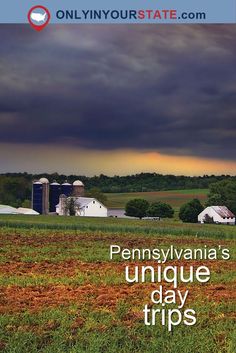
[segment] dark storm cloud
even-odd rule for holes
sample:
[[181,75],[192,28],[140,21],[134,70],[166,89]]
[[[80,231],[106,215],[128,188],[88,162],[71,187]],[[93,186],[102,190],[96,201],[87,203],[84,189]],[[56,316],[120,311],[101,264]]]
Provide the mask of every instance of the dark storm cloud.
[[55,143],[71,145],[92,149],[102,149],[106,150],[124,148],[160,151],[167,153],[231,159],[235,159],[236,123],[236,72],[235,68],[236,50],[235,40],[236,26],[211,25],[131,26],[116,25],[110,26],[53,26],[41,33],[35,33],[27,26],[2,26],[0,32],[2,39],[0,53],[0,141],[16,143]]

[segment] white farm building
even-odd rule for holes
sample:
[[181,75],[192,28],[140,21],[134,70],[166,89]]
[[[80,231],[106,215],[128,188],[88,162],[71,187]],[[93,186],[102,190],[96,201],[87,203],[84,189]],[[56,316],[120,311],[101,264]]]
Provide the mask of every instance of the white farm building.
[[107,217],[108,211],[106,207],[100,202],[96,199],[95,198],[83,197],[67,197],[64,195],[60,195],[59,203],[56,207],[56,213],[59,215],[70,215],[69,207],[69,205],[72,201],[73,204],[73,208],[75,213],[75,216],[92,217]]
[[19,214],[20,212],[15,208],[11,206],[7,205],[0,205],[0,214]]
[[10,215],[15,214],[35,215],[39,215],[39,213],[33,210],[34,209],[26,208],[21,208],[23,207],[15,208],[14,207],[7,205],[0,205],[0,214],[6,214]]
[[198,222],[203,223],[209,223],[226,224],[235,225],[235,215],[225,206],[210,206],[206,208],[198,215]]
[[28,215],[39,215],[39,213],[30,208],[26,208],[20,207],[16,210],[21,214]]

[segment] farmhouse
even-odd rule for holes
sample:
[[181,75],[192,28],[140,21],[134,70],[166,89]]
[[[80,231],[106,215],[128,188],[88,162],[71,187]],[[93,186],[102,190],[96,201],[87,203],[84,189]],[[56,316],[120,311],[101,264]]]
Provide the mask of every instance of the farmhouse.
[[107,213],[108,211],[106,207],[100,202],[96,199],[95,198],[83,197],[66,197],[66,196],[62,194],[59,199],[59,203],[56,207],[56,213],[59,215],[70,215],[74,214],[75,216],[94,217],[107,217]]
[[198,222],[203,223],[209,223],[226,224],[235,225],[235,215],[225,206],[210,206],[206,208],[198,215]]

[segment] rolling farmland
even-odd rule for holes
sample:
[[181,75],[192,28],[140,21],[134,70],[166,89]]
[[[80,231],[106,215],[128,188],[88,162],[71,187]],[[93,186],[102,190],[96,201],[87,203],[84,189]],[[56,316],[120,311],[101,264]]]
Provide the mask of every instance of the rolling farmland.
[[[78,353],[82,352],[97,353],[105,352],[112,353],[131,353],[135,352],[155,353],[159,351],[175,353],[234,353],[236,349],[235,314],[236,305],[235,266],[236,251],[235,238],[235,227],[192,224],[185,224],[175,221],[166,221],[162,222],[124,219],[83,219],[78,217],[26,216],[0,216],[0,349],[2,353]],[[195,283],[183,286],[191,290],[189,303],[197,312],[198,318],[196,326],[187,327],[182,324],[170,332],[158,322],[156,326],[145,326],[143,322],[143,304],[149,301],[149,294],[153,284],[149,283],[127,284],[124,277],[124,268],[127,263],[118,259],[109,261],[109,246],[116,243],[122,247],[145,248],[160,247],[164,249],[172,245],[178,248],[215,247],[221,245],[230,249],[231,257],[229,261],[202,261],[210,268],[212,275],[210,282],[202,285]],[[190,263],[199,267],[199,261],[183,261],[179,263],[186,266]],[[177,264],[171,260],[168,264]]]
[[130,200],[134,198],[141,198],[145,199],[150,202],[160,201],[168,203],[177,211],[181,205],[189,201],[194,198],[198,198],[203,204],[207,198],[208,189],[190,189],[188,190],[176,190],[166,191],[148,192],[126,193],[106,193],[107,199],[107,206],[113,208],[124,208],[126,203]]

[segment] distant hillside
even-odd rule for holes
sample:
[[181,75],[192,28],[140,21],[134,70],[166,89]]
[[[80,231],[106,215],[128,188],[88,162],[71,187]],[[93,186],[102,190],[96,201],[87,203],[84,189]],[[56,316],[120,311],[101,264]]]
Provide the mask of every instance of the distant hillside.
[[166,191],[146,192],[124,193],[107,193],[106,196],[107,198],[106,205],[111,208],[124,208],[128,201],[134,198],[141,198],[145,199],[149,202],[154,202],[159,201],[167,203],[171,205],[175,210],[175,211],[179,210],[180,206],[194,198],[198,198],[204,205],[207,199],[208,189],[191,189],[189,190],[178,190]]
[[153,173],[142,173],[134,175],[122,176],[116,176],[110,177],[102,174],[98,176],[89,177],[77,175],[64,175],[55,173],[51,174],[46,173],[40,174],[16,173],[7,173],[3,174],[0,174],[0,203],[16,206],[21,205],[24,200],[30,200],[31,196],[31,188],[32,180],[36,180],[44,176],[49,179],[50,182],[57,180],[60,184],[67,180],[71,183],[77,179],[83,180],[87,191],[95,187],[100,189],[103,193],[112,193],[149,192],[171,190],[207,189],[208,189],[210,184],[225,179],[236,179],[236,176],[232,177],[227,175],[215,176],[214,175],[208,176],[209,175],[194,177],[184,176],[164,175]]

